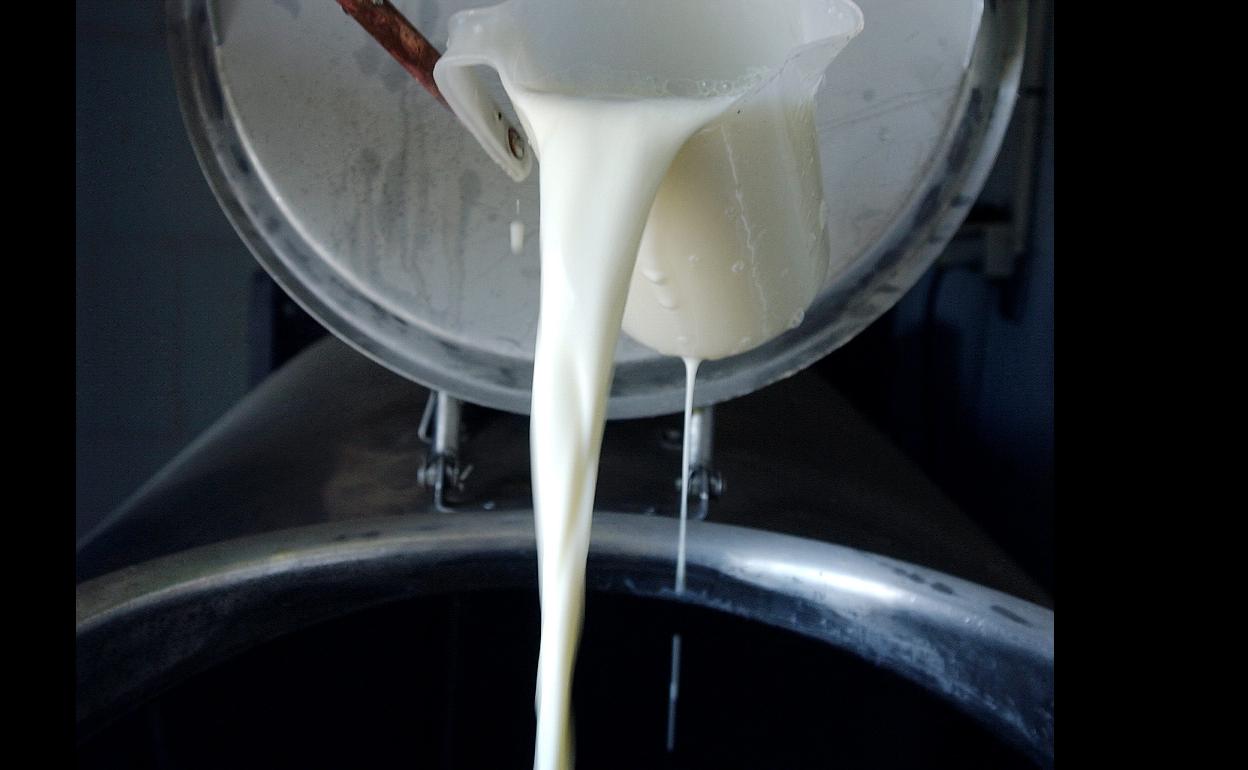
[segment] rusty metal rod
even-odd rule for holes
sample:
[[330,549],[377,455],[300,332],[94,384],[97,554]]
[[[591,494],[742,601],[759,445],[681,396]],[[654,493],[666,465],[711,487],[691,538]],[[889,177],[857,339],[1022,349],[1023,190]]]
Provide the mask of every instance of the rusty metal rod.
[[336,0],[344,11],[353,18],[375,39],[431,94],[444,106],[450,107],[434,82],[433,69],[441,54],[388,0]]

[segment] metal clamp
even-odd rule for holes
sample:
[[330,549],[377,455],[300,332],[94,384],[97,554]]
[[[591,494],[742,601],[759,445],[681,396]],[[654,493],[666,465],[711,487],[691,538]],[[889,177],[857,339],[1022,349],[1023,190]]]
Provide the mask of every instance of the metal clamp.
[[[718,498],[724,493],[725,483],[721,473],[713,467],[712,460],[714,419],[712,406],[696,408],[692,411],[690,422],[690,458],[689,493],[697,498],[698,506],[690,512],[693,518],[700,521],[705,520],[709,513],[710,501]],[[675,480],[676,489],[680,492],[682,485],[682,477]]]
[[431,451],[427,453],[422,467],[418,472],[418,481],[424,486],[432,489],[434,506],[437,511],[448,512],[454,509],[448,504],[448,491],[458,494],[463,492],[465,481],[473,469],[470,464],[461,469],[458,461],[461,427],[461,402],[445,392],[435,391],[430,393],[417,435],[421,440],[430,445]]

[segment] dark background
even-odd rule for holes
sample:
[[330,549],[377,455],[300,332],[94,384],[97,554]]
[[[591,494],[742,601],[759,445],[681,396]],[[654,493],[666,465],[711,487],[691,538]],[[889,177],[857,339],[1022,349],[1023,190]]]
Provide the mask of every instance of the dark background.
[[[153,0],[79,1],[76,7],[76,530],[80,538],[274,368],[324,332],[268,279],[231,228],[204,180],[184,131],[163,32],[163,4]],[[1053,593],[1054,446],[1053,441],[1053,56],[1050,24],[1033,83],[1019,99],[1037,106],[1035,142],[1028,144],[1019,108],[1005,145],[969,221],[941,259],[896,307],[857,338],[815,367],[906,452],[1046,589]],[[1026,226],[1027,246],[1013,263],[994,261],[985,268],[984,226],[1009,227],[1020,221]],[[1031,205],[1017,206],[1019,188],[1031,192]]]

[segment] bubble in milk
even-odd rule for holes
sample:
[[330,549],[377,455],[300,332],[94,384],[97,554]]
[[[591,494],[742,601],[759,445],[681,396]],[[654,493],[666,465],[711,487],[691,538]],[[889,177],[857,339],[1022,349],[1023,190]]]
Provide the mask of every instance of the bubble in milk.
[[798,310],[790,319],[788,325],[788,329],[795,329],[801,324],[804,319],[805,314],[805,310]]
[[731,271],[735,274],[739,274],[744,270],[745,266],[745,262],[742,260],[737,260],[731,267]]

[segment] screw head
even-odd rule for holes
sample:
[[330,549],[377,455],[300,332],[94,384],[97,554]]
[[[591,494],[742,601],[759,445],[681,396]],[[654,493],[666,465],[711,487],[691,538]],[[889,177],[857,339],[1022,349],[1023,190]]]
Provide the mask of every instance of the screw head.
[[519,133],[514,127],[508,127],[508,143],[511,154],[518,160],[522,160],[525,158],[526,148],[524,140]]

